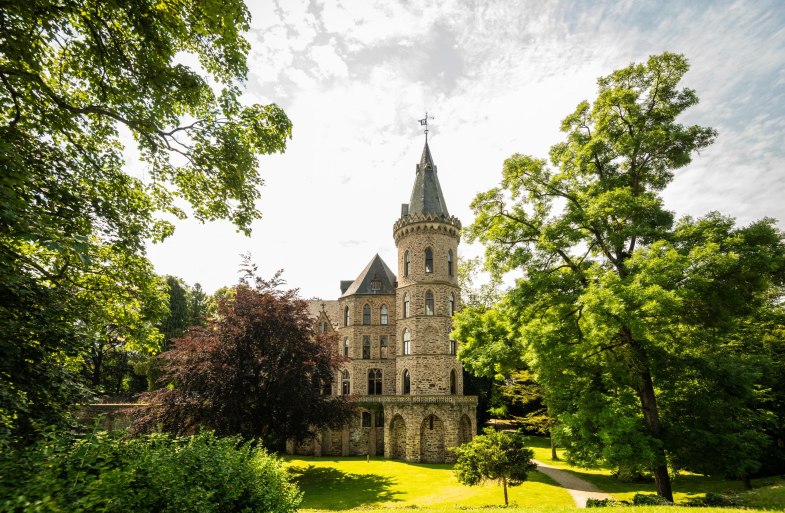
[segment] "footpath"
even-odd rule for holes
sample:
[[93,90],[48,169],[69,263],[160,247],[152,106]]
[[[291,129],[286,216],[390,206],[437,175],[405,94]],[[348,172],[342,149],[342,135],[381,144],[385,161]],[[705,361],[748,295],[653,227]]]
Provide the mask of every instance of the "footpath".
[[539,461],[533,460],[538,466],[537,470],[550,478],[566,489],[570,494],[575,502],[577,507],[582,508],[586,506],[587,499],[602,499],[611,498],[610,494],[602,492],[593,484],[581,479],[566,471]]

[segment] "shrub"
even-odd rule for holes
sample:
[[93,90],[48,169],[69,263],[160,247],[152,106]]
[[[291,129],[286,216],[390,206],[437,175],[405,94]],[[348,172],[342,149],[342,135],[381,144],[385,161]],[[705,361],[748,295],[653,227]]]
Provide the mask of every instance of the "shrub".
[[210,433],[178,438],[160,434],[130,439],[122,438],[117,434],[103,432],[75,441],[53,438],[15,454],[6,453],[0,463],[8,471],[0,483],[0,508],[10,512],[59,511],[79,512],[83,511],[172,513],[186,511],[208,513],[229,511],[290,513],[296,511],[300,501],[300,492],[288,480],[278,461],[263,450],[234,437],[219,438]]
[[604,499],[597,499],[591,498],[587,499],[586,504],[586,508],[599,507],[615,507],[620,506],[629,505],[629,502],[625,501],[620,501],[612,497]]
[[672,505],[673,503],[669,501],[665,498],[655,494],[646,494],[636,493],[633,498],[633,505]]

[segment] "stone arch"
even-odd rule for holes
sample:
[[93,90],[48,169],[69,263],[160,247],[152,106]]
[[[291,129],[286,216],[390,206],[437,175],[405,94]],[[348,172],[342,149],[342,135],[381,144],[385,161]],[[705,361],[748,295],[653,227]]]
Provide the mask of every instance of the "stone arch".
[[464,414],[459,420],[458,425],[458,445],[470,442],[472,438],[472,430],[471,421],[468,416]]
[[420,461],[427,463],[440,463],[445,461],[445,434],[444,423],[441,418],[434,414],[429,414],[423,420],[420,430]]
[[393,459],[406,460],[406,426],[404,420],[400,414],[396,414],[393,418],[390,425],[390,433],[391,455]]

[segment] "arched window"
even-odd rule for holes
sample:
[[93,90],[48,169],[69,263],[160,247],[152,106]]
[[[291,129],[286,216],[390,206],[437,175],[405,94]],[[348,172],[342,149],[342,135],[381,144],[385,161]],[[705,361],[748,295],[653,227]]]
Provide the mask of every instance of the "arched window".
[[388,336],[386,335],[381,335],[380,338],[380,358],[383,359],[387,359],[388,357]]
[[408,369],[407,369],[403,371],[402,384],[402,393],[407,395],[410,394],[411,390],[411,378]]
[[432,291],[428,290],[425,295],[425,314],[429,316],[434,316],[434,296]]
[[454,370],[451,370],[450,375],[450,394],[456,394],[456,375]]
[[344,340],[343,345],[343,355],[344,357],[348,357],[349,355],[349,339],[347,336]]
[[370,335],[363,335],[362,352],[362,359],[371,359],[371,339]]
[[368,395],[382,395],[382,371],[379,369],[369,369],[368,374]]
[[342,373],[342,395],[349,395],[350,393],[350,376],[348,371],[345,369]]
[[344,310],[344,326],[349,326],[349,308],[347,305]]
[[432,273],[433,271],[433,252],[431,248],[426,248],[424,253],[425,257],[425,272],[428,273]]
[[447,259],[448,276],[452,276],[453,274],[453,254],[451,250],[448,250]]
[[455,312],[455,297],[453,293],[449,293],[449,316],[453,316]]
[[411,334],[408,328],[404,330],[403,335],[403,355],[407,355],[411,354]]
[[403,317],[405,318],[409,317],[410,312],[409,307],[410,309],[410,301],[409,294],[405,292],[403,299]]
[[407,250],[404,255],[404,271],[403,273],[405,277],[409,277],[410,265],[411,260],[409,251]]
[[369,304],[365,304],[363,307],[363,325],[370,325],[371,323],[371,310]]
[[383,325],[387,325],[388,323],[388,308],[386,305],[382,305],[380,309],[380,324]]

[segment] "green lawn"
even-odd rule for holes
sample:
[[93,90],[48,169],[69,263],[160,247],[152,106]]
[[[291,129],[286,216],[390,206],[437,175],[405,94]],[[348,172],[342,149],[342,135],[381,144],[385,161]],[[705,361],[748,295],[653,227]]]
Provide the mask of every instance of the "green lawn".
[[[688,473],[676,475],[672,480],[675,503],[702,496],[708,492],[738,495],[737,499],[741,505],[752,508],[785,510],[785,479],[769,478],[753,480],[754,489],[748,492],[743,490],[742,482]],[[558,467],[594,484],[601,490],[621,500],[631,500],[636,493],[656,493],[654,483],[624,483],[619,481],[606,469],[585,469],[571,466],[564,461],[563,449],[556,449],[560,460],[552,461],[549,440],[543,437],[530,437],[528,444],[534,451],[536,459],[546,464]]]
[[[372,457],[369,462],[365,457],[322,458],[285,456],[285,461],[290,472],[304,493],[302,509],[309,512],[360,509],[365,513],[410,509],[426,512],[455,510],[492,513],[504,504],[502,488],[494,482],[475,487],[459,485],[448,464],[415,464]],[[785,479],[775,478],[754,481],[755,490],[744,493],[740,482],[690,474],[676,476],[673,482],[676,503],[712,492],[737,494],[735,500],[742,507],[780,511],[785,510]],[[511,507],[504,511],[510,513],[575,513],[573,501],[567,492],[542,474],[534,471],[522,486],[509,489]],[[561,460],[552,461],[547,438],[532,437],[529,441],[537,460],[563,469],[594,484],[600,489],[622,500],[631,500],[636,493],[654,493],[654,483],[620,483],[607,470],[570,467],[563,459],[563,452],[558,450]],[[676,513],[680,511],[695,513],[696,508],[644,507],[613,507],[611,513]],[[725,508],[701,508],[699,513],[731,513],[744,510]]]
[[[449,510],[461,508],[504,505],[502,487],[494,483],[487,483],[481,486],[470,487],[459,484],[454,476],[449,464],[414,464],[373,457],[368,461],[363,457],[327,458],[297,457],[285,457],[289,470],[305,494],[301,508],[308,510],[336,511],[357,508],[421,508]],[[509,488],[510,502],[523,506],[533,506],[555,508],[573,506],[573,501],[566,491],[538,472],[532,472],[527,482],[520,486]]]

